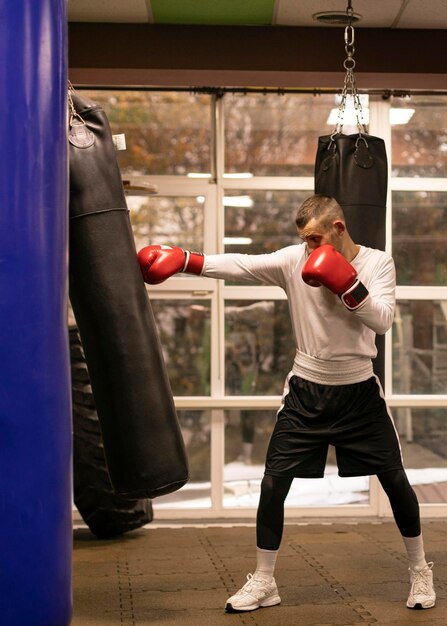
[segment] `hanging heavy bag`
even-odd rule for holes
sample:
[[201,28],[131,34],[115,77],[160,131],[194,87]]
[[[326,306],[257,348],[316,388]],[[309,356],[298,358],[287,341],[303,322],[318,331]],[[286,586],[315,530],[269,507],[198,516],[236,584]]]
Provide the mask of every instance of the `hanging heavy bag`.
[[69,151],[70,179],[70,258],[69,287],[70,299],[84,350],[103,439],[104,451],[111,482],[116,493],[129,497],[153,498],[179,489],[188,479],[187,458],[153,315],[136,257],[136,251],[120,174],[108,120],[101,106],[74,92],[70,92]]
[[[356,64],[354,58],[354,48],[355,33],[352,25],[353,11],[349,3],[347,11],[348,26],[344,29],[344,39],[346,56],[343,65],[346,70],[335,129],[331,135],[319,137],[315,168],[315,193],[333,196],[343,208],[349,231],[354,241],[365,246],[381,249],[385,249],[385,230],[388,177],[387,159],[385,145],[383,139],[366,134],[362,105],[357,89],[354,70]],[[348,93],[351,97],[356,118],[358,134],[346,135],[342,133]]]
[[[315,193],[334,197],[343,208],[349,233],[356,243],[373,248],[385,250],[386,203],[388,179],[387,157],[384,141],[380,138],[361,133],[349,135],[338,133],[319,137],[315,166]],[[373,361],[374,371],[384,386],[384,357],[385,341],[384,336],[376,335],[377,356]]]
[[349,135],[339,133],[319,137],[315,166],[315,193],[333,196],[343,208],[350,234],[355,242],[368,247],[385,249],[386,204],[388,180],[387,158],[384,141],[380,138],[361,133]]
[[[343,208],[349,233],[356,243],[373,248],[385,250],[386,205],[388,181],[388,170],[385,144],[383,139],[366,134],[361,102],[357,91],[354,73],[355,63],[353,56],[354,52],[354,29],[352,25],[352,8],[349,23],[344,32],[345,49],[347,56],[343,64],[346,71],[336,126],[332,134],[319,137],[315,166],[315,193],[334,197]],[[346,135],[342,132],[348,92],[352,96],[357,122],[358,134]],[[384,386],[384,336],[376,335],[378,354],[373,362],[374,370]]]
[[115,537],[139,528],[153,520],[152,500],[127,498],[115,493],[111,484],[104,455],[102,435],[92,391],[84,353],[78,330],[76,325],[69,325],[73,426],[73,495],[74,503],[83,520],[95,536],[100,539]]

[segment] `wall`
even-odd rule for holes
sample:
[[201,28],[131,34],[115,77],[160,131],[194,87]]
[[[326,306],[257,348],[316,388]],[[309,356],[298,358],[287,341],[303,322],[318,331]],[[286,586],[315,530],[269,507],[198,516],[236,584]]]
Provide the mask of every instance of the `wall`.
[[[343,62],[345,58],[343,28],[305,28],[281,26],[180,26],[174,25],[69,23],[69,67],[70,79],[75,85],[119,86],[249,86],[318,89],[340,88],[343,78]],[[358,89],[431,90],[447,89],[447,58],[445,54],[446,30],[367,29],[358,27],[355,32],[357,85]]]

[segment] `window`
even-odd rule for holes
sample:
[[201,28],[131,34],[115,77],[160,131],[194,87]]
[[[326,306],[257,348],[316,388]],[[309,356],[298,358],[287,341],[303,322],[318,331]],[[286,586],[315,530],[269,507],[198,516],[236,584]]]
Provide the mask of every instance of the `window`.
[[191,299],[161,299],[151,298],[152,307],[161,343],[173,394],[177,396],[206,396],[210,394],[210,302],[205,300],[198,301]]
[[415,95],[410,98],[393,98],[390,110],[390,120],[392,131],[392,170],[393,176],[404,177],[427,177],[438,178],[447,176],[447,101],[445,96],[421,96]]
[[224,252],[238,252],[250,254],[268,253],[298,242],[298,237],[295,224],[295,214],[297,208],[310,193],[303,191],[268,190],[232,190],[225,190],[223,201],[224,206],[225,224]]
[[236,395],[281,395],[284,385],[285,375],[290,371],[295,354],[294,341],[291,330],[287,300],[262,300],[258,301],[236,300],[226,300],[224,309],[225,321],[225,393],[230,396]]
[[394,357],[393,378],[393,388],[396,393],[429,394],[441,394],[446,392],[447,386],[447,301],[427,300],[398,300],[393,332],[393,353]]
[[152,244],[159,244],[175,246],[180,246],[186,249],[203,250],[204,246],[204,221],[203,198],[192,196],[170,196],[156,195],[152,196],[131,196],[126,199],[130,214],[137,249]]
[[173,92],[124,91],[85,91],[85,95],[102,106],[107,116],[113,133],[118,134],[125,133],[127,149],[118,153],[120,168],[123,176],[150,175],[186,175],[191,172],[203,173],[210,172],[210,147],[211,137],[210,96]]
[[[446,181],[447,169],[446,135],[447,99],[443,96],[426,96],[416,95],[409,98],[393,98],[389,109],[392,152],[391,166],[392,212],[392,249],[397,271],[397,308],[392,333],[391,397],[407,398],[406,407],[399,403],[393,412],[403,448],[405,462],[409,477],[421,504],[440,504],[445,502],[442,486],[447,472],[446,412],[437,400],[447,395],[446,355],[447,241]],[[415,401],[420,396],[424,398],[422,406]]]
[[[104,107],[114,134],[125,133],[127,149],[117,153],[122,175],[137,183],[126,194],[137,249],[151,243],[174,245],[207,253],[233,252],[254,254],[267,253],[298,242],[294,220],[297,206],[313,192],[313,176],[318,137],[333,132],[340,98],[332,94],[225,94],[221,99],[207,94],[134,90],[90,90],[83,93]],[[185,487],[154,502],[158,517],[255,517],[267,443],[276,419],[285,378],[292,365],[295,350],[285,293],[277,287],[241,284],[181,275],[148,289],[190,463],[191,480]],[[387,351],[386,393],[401,440],[410,479],[424,505],[443,505],[444,497],[440,484],[446,479],[447,465],[447,177],[447,98],[443,95],[384,99],[362,96],[363,115],[372,135],[385,137],[391,170],[386,243],[395,260],[397,273],[397,311]],[[287,506],[296,515],[372,515],[385,511],[387,500],[368,478],[340,479],[336,473],[334,450],[330,449],[325,477],[316,481],[295,481]],[[138,192],[138,183],[149,182],[157,193]],[[347,116],[343,132],[349,134],[358,131]]]
[[393,233],[392,246],[397,272],[397,284],[402,285],[430,285],[443,286],[447,285],[447,192],[427,191],[394,191],[392,197]]
[[333,95],[289,94],[285,95],[267,94],[232,95],[227,94],[224,99],[225,129],[225,173],[243,173],[255,176],[314,176],[315,153],[319,135],[331,134],[336,123],[329,117],[333,107],[338,108],[337,98]]

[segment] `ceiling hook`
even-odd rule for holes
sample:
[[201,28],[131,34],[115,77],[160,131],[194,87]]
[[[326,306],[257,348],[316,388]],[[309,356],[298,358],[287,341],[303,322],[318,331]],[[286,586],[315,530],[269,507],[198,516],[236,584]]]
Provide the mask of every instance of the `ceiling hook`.
[[352,24],[354,13],[352,5],[352,0],[348,0],[348,4],[346,9],[346,13],[348,18],[348,28],[352,28]]

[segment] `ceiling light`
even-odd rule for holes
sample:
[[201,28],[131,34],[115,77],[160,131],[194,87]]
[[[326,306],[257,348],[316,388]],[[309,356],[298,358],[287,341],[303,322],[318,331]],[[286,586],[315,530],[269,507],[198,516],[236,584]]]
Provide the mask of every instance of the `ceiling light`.
[[415,113],[415,109],[409,108],[391,108],[390,111],[390,117],[389,117],[391,125],[398,125],[407,124]]
[[359,14],[353,13],[351,21],[347,13],[342,11],[326,11],[317,13],[312,15],[313,20],[325,25],[347,26],[351,23],[352,24],[359,22],[363,17]]

